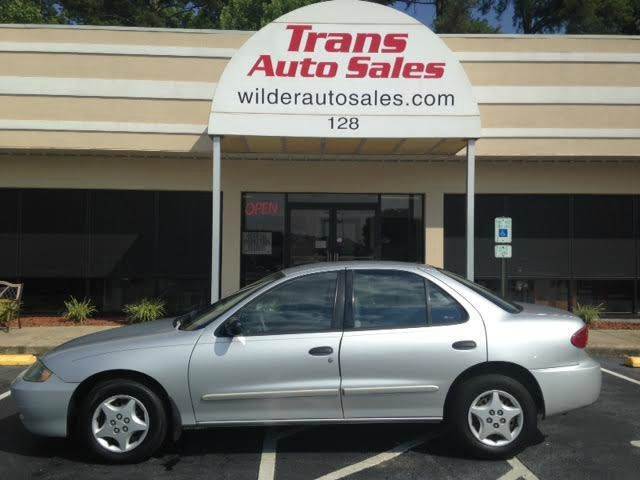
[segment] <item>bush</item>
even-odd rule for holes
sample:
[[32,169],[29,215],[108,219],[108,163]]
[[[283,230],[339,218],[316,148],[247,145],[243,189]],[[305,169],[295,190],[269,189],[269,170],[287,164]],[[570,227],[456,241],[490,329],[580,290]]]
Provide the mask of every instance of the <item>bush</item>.
[[20,304],[18,301],[10,299],[0,299],[0,327],[7,329],[11,320],[17,317],[20,309]]
[[97,312],[97,308],[93,304],[91,300],[86,298],[81,301],[77,300],[75,297],[71,296],[70,299],[64,302],[66,309],[64,316],[67,320],[71,320],[75,323],[83,324],[90,317]]
[[574,314],[578,316],[588,325],[592,326],[598,322],[601,315],[605,310],[604,304],[594,305],[582,305],[578,303],[573,312]]
[[125,305],[124,310],[130,323],[137,323],[153,321],[158,319],[165,315],[166,312],[165,307],[165,301],[161,299],[152,299],[145,298],[135,303]]

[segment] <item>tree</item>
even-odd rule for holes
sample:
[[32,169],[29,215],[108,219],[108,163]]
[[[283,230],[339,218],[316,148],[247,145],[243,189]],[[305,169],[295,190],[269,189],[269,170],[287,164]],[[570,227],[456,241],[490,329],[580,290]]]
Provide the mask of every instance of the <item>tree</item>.
[[513,25],[519,30],[526,34],[546,33],[609,34],[640,34],[640,0],[498,0],[495,4],[495,10],[499,17],[511,6],[513,10]]
[[433,3],[436,9],[435,13],[434,30],[439,33],[497,33],[499,29],[490,25],[488,21],[480,16],[486,16],[491,10],[494,5],[494,1],[490,0],[450,0],[446,2],[441,0]]
[[59,23],[58,12],[55,7],[55,2],[51,1],[25,0],[0,0],[0,23],[40,24],[45,23]]

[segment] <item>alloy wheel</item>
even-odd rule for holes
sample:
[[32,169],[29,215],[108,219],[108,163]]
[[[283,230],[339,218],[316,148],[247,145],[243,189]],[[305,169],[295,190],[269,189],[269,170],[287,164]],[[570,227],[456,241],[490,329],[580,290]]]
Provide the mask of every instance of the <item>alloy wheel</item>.
[[472,433],[483,444],[494,447],[500,447],[512,443],[521,433],[524,422],[524,416],[522,408],[514,396],[502,390],[491,390],[478,395],[469,407],[468,416],[468,423]]
[[92,417],[92,434],[99,445],[111,452],[120,453],[128,452],[134,449],[143,442],[149,431],[149,415],[143,403],[134,397],[127,395],[115,395],[106,399],[97,406]]

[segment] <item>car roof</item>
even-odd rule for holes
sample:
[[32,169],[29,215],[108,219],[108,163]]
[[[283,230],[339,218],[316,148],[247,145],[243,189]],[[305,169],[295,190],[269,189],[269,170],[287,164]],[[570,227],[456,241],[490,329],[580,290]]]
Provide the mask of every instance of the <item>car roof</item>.
[[306,264],[287,268],[281,271],[287,276],[296,276],[307,272],[328,271],[339,269],[347,269],[351,268],[364,269],[386,269],[409,270],[414,270],[419,269],[425,271],[432,270],[436,268],[429,265],[418,263],[390,261],[370,260],[360,260],[356,261],[325,262]]

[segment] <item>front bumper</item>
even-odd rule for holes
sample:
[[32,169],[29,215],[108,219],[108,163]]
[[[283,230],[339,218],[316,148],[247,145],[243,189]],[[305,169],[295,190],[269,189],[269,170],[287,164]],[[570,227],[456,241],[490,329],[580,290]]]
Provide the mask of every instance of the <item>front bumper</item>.
[[591,358],[587,358],[576,365],[543,369],[531,370],[541,389],[544,400],[546,416],[551,416],[589,405],[595,402],[599,398],[601,387],[601,374],[600,365]]
[[67,437],[67,414],[70,401],[77,384],[63,382],[54,374],[45,382],[28,382],[23,379],[24,371],[11,383],[11,392],[20,414],[20,418],[25,427],[32,433],[39,435],[54,437]]

